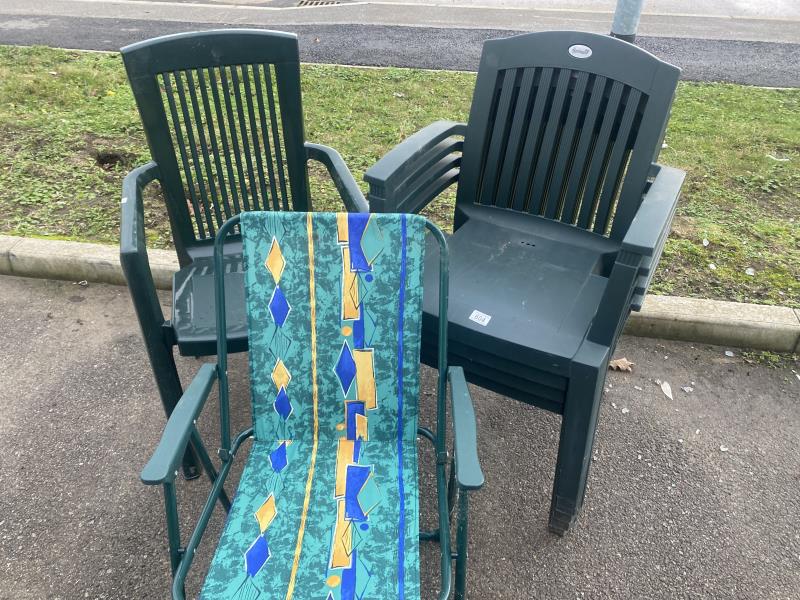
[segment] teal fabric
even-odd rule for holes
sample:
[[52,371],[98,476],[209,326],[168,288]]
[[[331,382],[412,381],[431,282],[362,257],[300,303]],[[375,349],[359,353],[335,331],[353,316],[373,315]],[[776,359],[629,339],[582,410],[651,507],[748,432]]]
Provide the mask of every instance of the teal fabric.
[[419,543],[416,435],[419,386],[419,352],[425,219],[410,215],[247,212],[241,217],[250,344],[250,369],[255,437],[234,501],[200,597],[207,599],[387,600],[419,598]]

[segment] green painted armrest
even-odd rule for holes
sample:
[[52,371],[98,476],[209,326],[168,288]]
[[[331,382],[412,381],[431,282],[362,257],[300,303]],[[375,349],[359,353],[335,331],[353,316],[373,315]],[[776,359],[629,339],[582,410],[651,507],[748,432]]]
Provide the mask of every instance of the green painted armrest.
[[618,253],[614,264],[609,275],[607,283],[597,311],[593,320],[586,339],[592,342],[611,348],[620,334],[628,315],[632,295],[634,292],[643,255],[621,249]]
[[590,341],[611,347],[620,334],[628,315],[629,309],[638,310],[641,306],[647,288],[654,272],[670,230],[672,219],[676,209],[685,172],[668,167],[653,164],[656,174],[623,240],[597,313],[587,336]]
[[122,255],[139,255],[143,253],[146,259],[145,237],[143,220],[142,191],[148,184],[158,178],[158,168],[155,162],[150,162],[129,172],[124,179],[122,190],[121,213],[121,229],[120,250]]
[[163,314],[154,283],[147,253],[144,221],[142,191],[147,185],[159,177],[159,171],[156,162],[150,162],[129,172],[123,181],[121,207],[120,258],[121,264],[140,323],[162,323],[164,319]]
[[169,418],[157,448],[141,473],[141,480],[148,485],[155,485],[173,481],[192,432],[195,426],[195,421],[202,409],[213,385],[217,377],[217,365],[207,363],[202,366],[193,380],[182,396]]
[[418,212],[444,189],[456,181],[460,171],[461,152],[464,142],[452,138],[465,136],[467,125],[448,121],[439,121],[429,125],[400,143],[366,171],[364,178],[370,186],[368,197],[371,212]]
[[322,163],[327,169],[343,201],[348,212],[369,212],[369,206],[361,190],[340,155],[335,149],[323,145],[306,142],[305,145],[308,158]]
[[630,305],[632,310],[640,310],[670,232],[671,224],[677,205],[682,185],[685,178],[685,172],[673,168],[653,165],[658,171],[653,182],[645,195],[642,203],[623,240],[622,250],[640,254],[643,258],[639,267],[639,273]]
[[685,178],[685,172],[669,167],[661,166],[643,200],[623,239],[622,250],[632,252],[646,256],[653,256],[659,249],[659,244],[668,233],[680,194],[681,187]]
[[473,490],[481,488],[484,482],[484,477],[481,470],[477,450],[477,425],[472,401],[462,367],[449,367],[448,372],[448,378],[451,394],[454,435],[456,480],[461,489]]

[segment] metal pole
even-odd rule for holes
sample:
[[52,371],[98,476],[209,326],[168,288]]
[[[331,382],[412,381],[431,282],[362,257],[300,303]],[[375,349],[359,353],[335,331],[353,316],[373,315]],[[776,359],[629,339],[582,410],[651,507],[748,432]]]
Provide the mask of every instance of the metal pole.
[[631,43],[635,42],[636,33],[644,3],[644,0],[618,0],[611,29],[611,36],[618,38]]

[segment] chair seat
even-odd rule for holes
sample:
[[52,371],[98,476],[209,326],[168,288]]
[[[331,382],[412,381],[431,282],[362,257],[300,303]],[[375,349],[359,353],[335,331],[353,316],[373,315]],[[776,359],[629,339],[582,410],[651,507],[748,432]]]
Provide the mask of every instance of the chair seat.
[[[191,264],[175,273],[173,277],[173,297],[172,324],[180,354],[187,356],[211,355],[216,353],[216,325],[213,256],[201,256],[195,258]],[[225,263],[226,312],[229,352],[238,352],[247,350],[247,327],[244,296],[244,278],[241,253],[226,256]]]
[[[505,396],[558,413],[562,413],[566,394],[567,378],[553,374],[523,363],[515,362],[482,352],[474,348],[459,346],[457,342],[450,340],[448,347],[448,365],[460,366],[464,369],[466,378],[470,382]],[[421,361],[433,367],[437,366],[437,348],[435,343],[423,343],[421,353]]]
[[[503,363],[516,372],[514,364],[529,365],[560,376],[567,376],[569,364],[587,333],[608,281],[607,277],[618,249],[617,243],[581,229],[529,215],[498,208],[474,206],[465,213],[468,219],[449,239],[450,259],[449,335],[463,357],[469,356],[484,364]],[[423,337],[432,340],[438,318],[438,254],[435,242],[429,239],[426,251]]]
[[[253,443],[222,535],[201,593],[202,600],[282,598],[336,600],[420,598],[417,455],[415,444],[403,444],[401,469],[398,460],[397,441],[358,441],[359,464],[351,463],[346,472],[340,468],[337,487],[337,441],[323,437],[318,444],[313,473],[309,475],[313,445],[311,441],[257,441]],[[404,573],[402,597],[399,590],[398,572]],[[344,495],[344,502],[337,502],[336,494]],[[303,521],[304,504],[309,509]],[[371,465],[374,475],[366,478]]]

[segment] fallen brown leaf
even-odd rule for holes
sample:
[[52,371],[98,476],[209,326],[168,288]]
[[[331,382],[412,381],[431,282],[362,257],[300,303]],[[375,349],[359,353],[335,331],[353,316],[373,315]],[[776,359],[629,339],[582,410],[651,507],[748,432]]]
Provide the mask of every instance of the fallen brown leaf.
[[614,359],[609,362],[609,369],[625,372],[632,372],[632,367],[636,364],[626,359],[628,358],[622,357],[624,358]]

